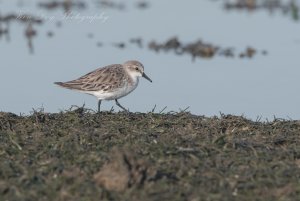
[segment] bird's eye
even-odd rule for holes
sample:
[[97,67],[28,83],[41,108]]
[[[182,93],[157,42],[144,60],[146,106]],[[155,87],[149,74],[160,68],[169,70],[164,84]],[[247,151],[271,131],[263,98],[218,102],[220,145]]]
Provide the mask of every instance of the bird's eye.
[[137,66],[136,68],[134,69],[138,71],[139,70]]

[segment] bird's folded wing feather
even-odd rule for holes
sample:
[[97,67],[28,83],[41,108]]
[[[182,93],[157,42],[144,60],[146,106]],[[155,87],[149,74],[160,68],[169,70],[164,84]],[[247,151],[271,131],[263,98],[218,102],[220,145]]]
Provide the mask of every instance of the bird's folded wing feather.
[[124,69],[121,65],[117,64],[112,65],[101,68],[99,68],[77,79],[71,81],[65,82],[57,82],[56,84],[66,88],[71,89],[83,91],[102,91],[100,90],[106,91],[121,87],[121,85],[124,83],[119,81],[124,79]]

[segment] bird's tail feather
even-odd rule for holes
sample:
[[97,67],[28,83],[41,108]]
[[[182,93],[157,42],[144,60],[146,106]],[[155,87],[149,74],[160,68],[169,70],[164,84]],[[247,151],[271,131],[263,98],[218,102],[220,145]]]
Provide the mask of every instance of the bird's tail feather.
[[58,85],[65,88],[77,90],[79,90],[72,84],[62,82],[54,82],[54,84]]

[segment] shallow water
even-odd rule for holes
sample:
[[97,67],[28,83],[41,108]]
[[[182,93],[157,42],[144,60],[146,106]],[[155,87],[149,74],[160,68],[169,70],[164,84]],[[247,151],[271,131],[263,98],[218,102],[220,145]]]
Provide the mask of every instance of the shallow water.
[[[122,63],[127,60],[134,59],[140,60],[144,64],[146,73],[153,80],[153,84],[142,78],[137,89],[131,94],[124,98],[120,99],[120,103],[134,112],[144,112],[151,111],[155,104],[157,113],[167,105],[166,111],[183,109],[188,108],[193,114],[206,115],[218,115],[219,112],[240,115],[255,119],[260,115],[263,119],[275,117],[300,119],[300,111],[298,105],[300,101],[299,59],[300,45],[300,22],[291,20],[289,16],[283,16],[280,12],[270,13],[262,11],[255,12],[225,11],[220,2],[191,0],[188,4],[178,0],[170,2],[166,0],[149,2],[149,8],[141,10],[136,8],[135,1],[127,1],[125,10],[103,8],[90,2],[87,9],[80,10],[76,9],[72,10],[73,18],[65,18],[63,9],[47,10],[39,8],[35,0],[25,1],[16,0],[8,1],[1,0],[0,5],[0,13],[4,15],[12,12],[17,13],[29,13],[45,19],[43,24],[33,26],[37,31],[37,36],[33,38],[33,55],[29,50],[24,33],[25,25],[20,23],[10,23],[10,41],[3,35],[0,40],[1,70],[0,89],[1,93],[0,110],[18,113],[28,113],[34,108],[43,107],[46,112],[56,112],[60,110],[67,109],[72,105],[84,105],[95,110],[98,102],[94,97],[57,87],[52,82],[71,80],[99,67],[113,63]],[[173,36],[178,36],[182,41],[191,42],[200,39],[225,47],[233,47],[240,52],[250,45],[259,51],[267,50],[267,55],[258,54],[252,59],[216,57],[209,59],[197,58],[194,63],[189,55],[179,56],[171,52],[165,53],[156,53],[147,49],[147,43],[153,40],[162,42]],[[141,37],[144,42],[144,46],[141,50],[136,45],[128,43],[130,38]],[[99,16],[95,21],[75,19],[75,16]],[[112,106],[118,110],[113,102],[104,102],[102,106],[103,110],[109,110]],[[112,43],[126,42],[126,48],[122,49],[112,46]],[[46,33],[53,31],[53,37],[49,38]],[[57,21],[61,21],[61,27],[57,26]],[[96,46],[98,42],[103,43],[101,47]]]

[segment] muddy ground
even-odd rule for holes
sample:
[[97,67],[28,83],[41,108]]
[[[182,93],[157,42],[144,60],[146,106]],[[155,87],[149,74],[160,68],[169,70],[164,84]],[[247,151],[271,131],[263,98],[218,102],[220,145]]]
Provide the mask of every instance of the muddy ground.
[[210,118],[192,115],[188,113],[147,114],[139,113],[116,113],[104,112],[99,115],[85,109],[80,108],[75,110],[53,114],[49,114],[42,112],[35,112],[29,116],[21,116],[9,113],[0,113],[0,200],[18,201],[27,200],[126,200],[130,201],[151,200],[187,200],[191,201],[208,200],[300,200],[300,121],[275,120],[271,122],[254,122],[238,116],[225,115]]

